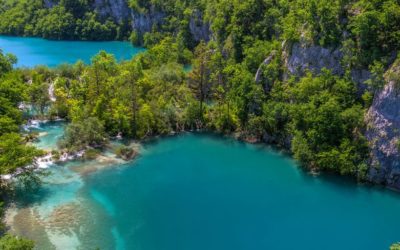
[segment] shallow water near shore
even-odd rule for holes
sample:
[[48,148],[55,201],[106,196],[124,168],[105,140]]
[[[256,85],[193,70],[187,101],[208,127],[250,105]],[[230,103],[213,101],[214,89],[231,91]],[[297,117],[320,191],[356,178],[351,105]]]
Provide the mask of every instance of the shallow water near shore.
[[34,132],[38,133],[38,137],[39,136],[37,140],[34,144],[37,148],[44,150],[50,151],[54,149],[57,149],[57,143],[62,136],[66,123],[65,121],[48,121],[44,122],[37,121],[32,125],[25,128],[30,132]]
[[53,174],[45,179],[46,185],[29,197],[19,197],[17,206],[8,210],[6,218],[14,233],[29,237],[37,241],[39,249],[124,249],[167,250],[194,249],[387,249],[391,243],[399,241],[398,226],[400,222],[400,195],[382,188],[362,186],[343,178],[331,176],[312,176],[301,170],[290,158],[264,146],[244,144],[231,139],[205,134],[188,134],[154,140],[143,145],[140,157],[133,162],[124,163],[110,157],[105,160],[84,162],[76,161],[53,166],[50,170]]
[[90,64],[90,59],[100,51],[103,50],[114,55],[117,60],[126,60],[130,59],[135,55],[143,51],[143,48],[133,46],[128,42],[124,42],[114,41],[110,42],[76,41],[55,41],[38,38],[11,37],[9,36],[0,36],[0,48],[6,53],[11,53],[17,56],[18,60],[17,67],[34,67],[40,65],[45,65],[50,67],[54,67],[63,63],[75,63],[78,59]]

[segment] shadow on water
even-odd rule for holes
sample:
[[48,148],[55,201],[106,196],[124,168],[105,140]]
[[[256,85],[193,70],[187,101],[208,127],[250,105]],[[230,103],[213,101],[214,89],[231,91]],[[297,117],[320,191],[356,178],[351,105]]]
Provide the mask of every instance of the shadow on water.
[[205,138],[207,138],[219,141],[226,145],[259,145],[264,147],[264,148],[268,146],[268,145],[260,143],[261,144],[250,144],[240,140],[235,139],[234,137],[230,135],[226,135],[221,133],[209,131],[201,131],[203,130],[196,131],[192,130],[194,131],[188,131],[180,132],[173,134],[163,135],[152,137],[147,138],[144,140],[142,142],[144,146],[153,146],[166,139],[170,139],[188,136],[192,135],[197,136],[202,136]]
[[322,182],[331,188],[331,190],[336,190],[336,192],[346,194],[355,194],[361,190],[368,193],[375,193],[382,192],[386,195],[393,196],[399,199],[400,195],[399,192],[387,188],[383,186],[365,182],[359,182],[355,177],[349,176],[345,176],[332,172],[323,172],[316,174],[314,174],[294,160],[292,155],[286,150],[276,147],[276,146],[263,143],[257,143],[253,144],[244,141],[238,140],[229,135],[225,135],[217,132],[201,131],[191,131],[189,132],[184,132],[171,135],[153,137],[146,140],[143,144],[144,147],[151,147],[161,142],[162,140],[193,135],[196,136],[202,136],[210,139],[215,140],[228,146],[238,145],[241,147],[250,147],[259,152],[266,152],[281,156],[292,162],[297,169],[298,174],[308,183]]
[[325,172],[314,174],[302,167],[298,166],[299,169],[298,172],[305,182],[312,184],[313,183],[323,183],[328,189],[333,190],[338,193],[345,195],[355,195],[361,192],[370,194],[379,193],[386,195],[391,196],[397,199],[400,198],[399,192],[394,190],[389,189],[384,186],[371,183],[367,182],[362,182],[358,181],[355,177],[349,176],[344,176],[337,173],[329,172]]
[[12,198],[12,201],[13,199],[15,205],[19,208],[23,208],[32,206],[36,204],[40,204],[41,203],[47,199],[52,195],[54,191],[53,191],[48,187],[45,185],[41,185],[32,189],[31,188],[27,189],[26,187],[19,185],[18,184],[15,188],[15,194]]

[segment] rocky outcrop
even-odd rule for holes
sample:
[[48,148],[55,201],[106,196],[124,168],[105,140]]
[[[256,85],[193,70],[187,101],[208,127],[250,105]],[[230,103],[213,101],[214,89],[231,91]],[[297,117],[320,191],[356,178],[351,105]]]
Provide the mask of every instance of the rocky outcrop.
[[131,15],[132,25],[133,30],[141,34],[143,34],[151,31],[153,26],[158,26],[162,24],[166,15],[162,12],[154,9],[156,8],[151,7],[148,11],[144,13],[140,13],[133,10],[131,10],[130,15]]
[[400,115],[400,61],[397,61],[388,71],[385,76],[387,83],[383,90],[376,94],[373,103],[366,116],[367,129],[366,136],[369,142],[371,150],[371,166],[368,175],[369,179],[374,182],[383,184],[396,189],[400,190]]
[[300,43],[296,43],[292,45],[290,54],[286,60],[286,67],[290,75],[302,76],[307,72],[305,71],[310,71],[315,74],[319,74],[323,68],[331,70],[333,74],[339,75],[343,75],[344,71],[342,67],[340,62],[343,56],[341,51],[338,49],[331,49],[325,48],[318,46],[312,46]]
[[[128,0],[93,0],[92,9],[98,13],[101,17],[106,18],[111,17],[115,22],[119,23],[128,22],[132,24],[132,29],[138,33],[143,34],[151,31],[154,26],[160,26],[164,21],[167,15],[153,6],[151,6],[143,11],[139,12],[129,7]],[[189,21],[189,29],[195,41],[201,41],[199,40],[209,41],[211,37],[210,25],[204,21],[202,12],[198,10],[194,10]],[[58,4],[60,0],[44,0],[44,6],[47,8],[51,8]]]
[[[160,26],[164,21],[166,14],[152,7],[144,13],[139,13],[133,10],[131,12],[132,26],[134,30],[141,34],[152,31],[153,26]],[[211,34],[210,28],[209,24],[204,22],[202,13],[198,10],[194,10],[189,22],[189,30],[193,37],[194,41],[202,41],[200,40],[208,41],[210,40]]]
[[[307,44],[308,43],[295,43],[291,46],[287,46],[284,50],[284,60],[287,71],[286,78],[287,78],[291,75],[300,76],[304,76],[308,70],[314,74],[319,74],[325,68],[329,70],[334,74],[340,76],[344,76],[345,70],[341,63],[343,56],[340,48],[324,48],[320,46]],[[364,89],[365,87],[364,82],[370,78],[370,72],[365,69],[352,69],[350,73],[352,80],[358,84],[360,89]]]
[[115,21],[120,23],[125,20],[129,19],[130,15],[130,9],[128,5],[127,0],[94,0],[93,5],[93,7],[101,16],[106,17],[112,17]]
[[[343,54],[340,48],[333,49],[331,48],[325,48],[320,46],[297,42],[288,46],[287,42],[282,44],[282,55],[281,55],[285,70],[285,72],[282,77],[285,81],[291,76],[303,77],[308,71],[316,75],[320,74],[323,69],[328,69],[335,75],[342,76],[345,74],[345,70],[342,65]],[[371,73],[365,69],[352,69],[350,75],[353,81],[357,83],[360,94],[361,95],[366,87],[365,81],[371,78]],[[255,76],[255,82],[263,82],[263,83],[267,90],[271,87],[263,78],[263,68],[271,63],[276,56],[275,52],[269,55],[260,66]]]
[[57,2],[59,1],[53,0],[44,0],[43,3],[46,8],[51,8],[59,3]]
[[[291,76],[303,77],[308,71],[316,75],[320,74],[324,68],[330,70],[335,75],[342,76],[345,74],[345,70],[342,65],[341,62],[343,58],[343,54],[340,48],[333,49],[331,48],[324,48],[320,46],[297,42],[291,45],[284,42],[282,45],[282,55],[280,55],[286,72],[282,76],[283,80],[287,80]],[[365,81],[371,78],[371,73],[365,69],[352,69],[350,75],[353,81],[357,83],[360,94],[361,95],[364,91],[366,87]],[[271,63],[276,56],[275,52],[269,55],[260,66],[255,76],[255,81],[258,83],[262,82],[267,90],[271,88],[270,84],[263,79],[263,68]]]
[[189,29],[195,41],[199,41],[203,40],[208,42],[209,41],[211,37],[211,33],[209,24],[204,22],[202,13],[200,11],[196,10],[195,10],[192,15],[189,24]]

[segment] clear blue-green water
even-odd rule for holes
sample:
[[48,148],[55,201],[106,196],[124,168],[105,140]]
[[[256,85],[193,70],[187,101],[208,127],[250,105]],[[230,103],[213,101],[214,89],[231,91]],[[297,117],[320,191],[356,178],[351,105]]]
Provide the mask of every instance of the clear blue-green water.
[[39,136],[36,142],[34,143],[37,148],[50,151],[53,149],[57,149],[57,144],[58,140],[62,137],[64,130],[66,124],[65,121],[51,121],[47,122],[40,122],[35,126],[31,126],[29,127],[29,131],[38,133]]
[[11,53],[17,56],[18,60],[17,67],[33,67],[39,65],[45,65],[50,67],[54,67],[63,63],[74,63],[79,60],[89,63],[91,58],[100,51],[103,50],[115,55],[118,60],[128,60],[138,53],[139,53],[145,50],[142,48],[134,47],[128,42],[121,42],[117,41],[107,42],[69,41],[55,41],[38,38],[28,38],[18,37],[0,36],[0,48],[6,53]]
[[[329,176],[313,176],[304,172],[290,158],[264,146],[244,144],[231,139],[205,134],[185,134],[178,136],[160,139],[144,144],[139,158],[132,163],[120,164],[91,171],[99,162],[74,162],[52,168],[53,175],[28,205],[35,213],[24,213],[22,207],[14,222],[16,231],[41,241],[41,249],[52,249],[47,241],[61,249],[91,249],[98,247],[105,249],[179,250],[268,249],[305,249],[310,250],[349,249],[388,249],[389,245],[400,240],[399,226],[400,222],[400,194],[377,187],[366,187],[344,178]],[[33,226],[31,215],[37,213],[38,226]],[[47,231],[48,239],[43,239],[36,234]]]

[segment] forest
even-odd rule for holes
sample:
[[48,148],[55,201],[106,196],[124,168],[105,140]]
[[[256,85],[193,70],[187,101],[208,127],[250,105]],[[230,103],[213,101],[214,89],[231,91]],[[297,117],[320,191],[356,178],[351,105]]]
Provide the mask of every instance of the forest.
[[[383,72],[396,60],[400,42],[400,2],[396,0],[211,0],[186,1],[182,0],[154,1],[130,0],[128,6],[138,13],[148,13],[152,8],[167,14],[162,23],[153,26],[152,31],[142,34],[131,28],[129,20],[118,21],[101,15],[91,8],[91,0],[61,0],[51,8],[47,8],[42,0],[0,0],[0,33],[15,36],[34,36],[58,40],[131,40],[134,44],[147,47],[147,51],[127,61],[119,62],[113,56],[103,51],[93,57],[89,66],[79,61],[72,65],[61,65],[56,68],[38,67],[32,69],[12,68],[18,59],[12,55],[0,53],[0,174],[8,174],[32,164],[43,152],[29,145],[32,135],[21,132],[21,127],[27,120],[20,108],[21,103],[31,105],[40,111],[39,116],[55,119],[62,118],[70,122],[64,137],[59,143],[60,149],[72,152],[88,148],[103,148],[110,139],[120,135],[127,138],[142,140],[150,137],[186,131],[209,131],[231,135],[249,142],[267,142],[290,153],[306,168],[317,171],[322,170],[351,176],[365,182],[369,163],[369,149],[364,133],[366,127],[364,116],[376,92],[384,87]],[[274,56],[268,66],[262,63],[271,54],[281,55],[285,49],[284,43],[289,47],[296,42],[341,49],[343,56],[342,64],[347,71],[340,77],[325,69],[318,75],[309,72],[302,76],[288,75],[281,56]],[[209,41],[196,41],[190,32],[189,23],[194,10],[203,13],[203,21],[209,25],[212,34]],[[361,93],[357,85],[350,76],[351,69],[370,69],[372,76]],[[0,245],[15,244],[15,249],[31,249],[33,243],[6,235],[0,241]],[[55,103],[50,100],[48,90],[50,85],[54,85]],[[258,83],[254,77],[259,69],[262,73],[263,81]],[[186,65],[191,65],[191,70],[185,70]]]

